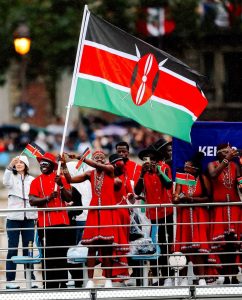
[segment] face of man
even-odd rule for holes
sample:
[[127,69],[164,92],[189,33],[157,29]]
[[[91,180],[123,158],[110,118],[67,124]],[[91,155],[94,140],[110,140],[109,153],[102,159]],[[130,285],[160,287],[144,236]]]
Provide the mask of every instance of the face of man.
[[54,164],[48,161],[42,160],[40,162],[40,169],[43,174],[49,174],[53,172],[54,168]]
[[168,145],[166,148],[166,151],[167,159],[171,159],[172,157],[172,145]]
[[127,161],[128,159],[129,151],[126,146],[117,146],[116,153],[117,151],[117,154],[121,156],[122,158],[123,156],[124,161]]

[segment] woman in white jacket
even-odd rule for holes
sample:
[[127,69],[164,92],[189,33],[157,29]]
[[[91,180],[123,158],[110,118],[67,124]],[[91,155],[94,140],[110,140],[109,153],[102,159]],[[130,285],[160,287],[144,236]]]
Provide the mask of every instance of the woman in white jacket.
[[[16,275],[16,264],[10,261],[11,257],[17,255],[19,243],[19,239],[20,233],[22,237],[23,255],[28,255],[28,244],[30,241],[34,242],[34,227],[37,216],[37,212],[14,211],[8,213],[6,227],[8,239],[8,250],[6,266],[6,278],[7,282],[6,287],[8,289],[17,289],[21,287],[14,282]],[[30,184],[34,178],[28,174],[29,164],[28,158],[25,156],[19,156],[12,159],[9,165],[4,172],[3,183],[8,189],[8,209],[16,210],[17,209],[29,208],[30,206],[28,197],[29,195]],[[33,280],[35,279],[33,272],[31,276]],[[33,283],[31,287],[37,287]]]

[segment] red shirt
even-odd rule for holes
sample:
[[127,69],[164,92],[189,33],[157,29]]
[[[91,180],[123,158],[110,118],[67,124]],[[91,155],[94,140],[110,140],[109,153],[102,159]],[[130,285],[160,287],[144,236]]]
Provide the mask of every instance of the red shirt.
[[[172,203],[171,194],[171,188],[170,190],[165,187],[161,182],[159,176],[155,173],[145,173],[144,178],[144,182],[145,196],[147,204],[170,204]],[[169,215],[173,213],[173,209],[172,207],[168,207],[167,209],[166,207],[166,214],[165,212],[165,208],[147,208],[146,213],[147,217],[151,219],[152,220],[156,220],[156,213],[158,219],[163,218],[166,216],[164,215]],[[168,165],[166,166],[170,169]],[[169,174],[168,175],[170,178]]]
[[[31,184],[29,194],[35,196],[39,198],[44,198],[50,195],[54,191],[55,185],[55,179],[56,173],[52,172],[51,174],[45,175],[47,174],[42,174],[33,180]],[[69,225],[70,223],[67,211],[61,210],[63,211],[54,210],[56,211],[46,211],[48,212],[40,211],[38,213],[38,227],[49,227],[55,225]],[[60,193],[60,189],[58,186],[57,190],[58,194],[57,198],[51,200],[43,205],[38,206],[42,208],[62,207],[66,207],[65,202],[61,200]],[[71,186],[67,183],[65,178],[62,175],[61,179],[65,189],[71,189]]]
[[139,178],[141,171],[142,167],[138,164],[133,161],[129,160],[125,163],[125,167],[124,172],[128,179],[134,182],[134,187],[137,182]]

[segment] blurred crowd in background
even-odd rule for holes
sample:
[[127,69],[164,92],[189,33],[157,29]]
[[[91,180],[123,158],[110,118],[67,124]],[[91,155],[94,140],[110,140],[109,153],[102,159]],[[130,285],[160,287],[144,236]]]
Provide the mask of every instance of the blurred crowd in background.
[[[138,152],[160,138],[162,134],[143,127],[131,120],[127,119],[118,119],[114,122],[110,123],[100,117],[101,116],[88,115],[88,117],[82,117],[80,121],[76,121],[68,125],[67,136],[65,140],[65,147],[64,151],[81,153],[88,147],[94,150],[97,149],[103,149],[108,154],[112,153],[117,142],[121,141],[126,141],[130,146],[130,151],[131,155],[136,156]],[[35,127],[27,123],[23,123],[20,125],[11,125],[7,124],[0,126],[0,167],[5,167],[7,164],[12,152],[17,153],[22,151],[29,142],[34,142],[45,151],[56,153],[59,153],[61,145],[64,127],[64,121],[61,117],[57,116],[49,125],[44,128]]]

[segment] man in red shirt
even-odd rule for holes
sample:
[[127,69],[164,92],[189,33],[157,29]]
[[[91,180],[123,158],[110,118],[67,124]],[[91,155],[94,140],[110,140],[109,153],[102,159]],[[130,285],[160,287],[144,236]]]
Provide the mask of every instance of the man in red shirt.
[[[44,287],[49,288],[54,288],[65,287],[65,283],[68,281],[67,260],[62,257],[66,257],[68,248],[68,229],[67,227],[70,223],[67,211],[65,210],[57,210],[45,211],[38,211],[38,234],[43,247],[44,247],[43,252],[44,259],[42,262],[43,271]],[[41,208],[58,208],[66,206],[65,202],[71,202],[71,187],[65,180],[64,176],[57,176],[56,174],[57,164],[55,156],[50,153],[46,152],[43,157],[37,158],[40,164],[40,169],[42,173],[31,182],[29,197],[31,205]],[[66,246],[66,248],[62,248],[59,246]],[[51,269],[56,269],[58,270],[51,271]]]
[[129,159],[129,144],[123,141],[116,144],[116,150],[117,154],[123,157],[125,165],[124,172],[125,176],[127,176],[130,181],[131,179],[131,183],[134,185],[136,184],[139,178],[141,170],[141,166],[135,162]]
[[[147,204],[172,204],[169,190],[172,190],[172,185],[171,174],[169,166],[164,163],[159,163],[162,159],[159,153],[155,150],[153,146],[149,146],[149,147],[141,151],[138,155],[140,159],[144,161],[139,179],[135,187],[135,192],[138,196],[143,192],[145,196],[145,200]],[[165,245],[173,241],[173,207],[167,207],[165,208],[146,208],[146,214],[148,218],[150,218],[152,224],[158,224],[159,227],[158,232],[158,242],[160,246],[162,254],[167,253],[168,255],[170,246]],[[164,286],[171,286],[172,284],[171,278],[168,278],[169,274],[168,263],[168,256],[162,255],[159,260],[161,274],[164,279]],[[153,276],[160,276],[157,273],[157,268],[153,267],[152,270]],[[163,280],[161,280],[162,284]]]

